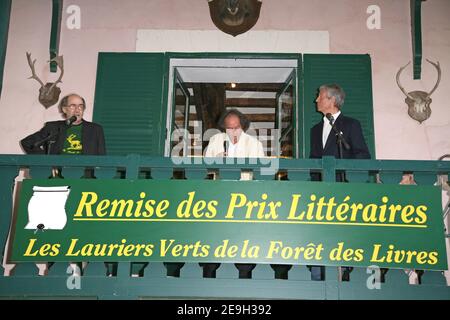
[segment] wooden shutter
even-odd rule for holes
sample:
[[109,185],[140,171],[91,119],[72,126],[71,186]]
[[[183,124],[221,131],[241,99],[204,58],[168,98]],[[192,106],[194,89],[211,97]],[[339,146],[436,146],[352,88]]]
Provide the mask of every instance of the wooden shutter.
[[134,153],[146,155],[163,155],[165,132],[165,112],[163,112],[163,92],[165,65],[164,53],[99,53],[93,120],[102,125],[105,132],[107,155],[120,155]]
[[369,55],[329,54],[304,54],[304,93],[303,101],[304,109],[304,132],[303,137],[299,137],[299,141],[303,141],[305,148],[304,156],[308,158],[310,149],[310,130],[316,123],[320,121],[323,115],[317,112],[315,102],[318,92],[318,88],[323,84],[336,83],[342,87],[346,93],[346,97],[344,105],[342,109],[343,114],[354,118],[360,121],[367,144],[373,159],[376,158],[375,153],[373,114],[372,83],[371,72],[371,60]]

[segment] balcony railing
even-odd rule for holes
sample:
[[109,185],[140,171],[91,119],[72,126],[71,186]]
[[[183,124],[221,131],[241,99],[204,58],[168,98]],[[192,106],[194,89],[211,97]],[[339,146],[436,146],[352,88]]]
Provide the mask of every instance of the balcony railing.
[[[240,278],[238,270],[233,263],[222,263],[217,270],[215,278],[204,278],[202,266],[197,263],[174,264],[156,263],[132,263],[128,262],[112,263],[90,262],[86,265],[56,262],[52,264],[19,263],[14,265],[5,260],[0,276],[0,297],[50,298],[55,297],[97,299],[180,298],[264,298],[287,299],[450,299],[450,290],[443,272],[437,271],[414,272],[397,269],[383,270],[381,289],[369,289],[367,285],[368,274],[366,268],[354,268],[348,281],[343,282],[338,280],[339,267],[326,267],[324,281],[312,281],[308,266],[295,265],[281,273],[270,264],[258,264],[247,279]],[[297,160],[279,159],[276,175],[260,175],[261,164],[252,164],[247,161],[237,164],[206,163],[201,159],[186,159],[182,164],[176,164],[168,158],[145,157],[137,155],[119,156],[42,156],[0,155],[0,246],[6,250],[10,227],[14,224],[16,211],[15,200],[23,178],[46,179],[55,175],[55,168],[60,168],[59,178],[77,179],[82,178],[111,179],[199,179],[214,178],[230,180],[240,180],[242,170],[252,170],[254,180],[272,180],[309,181],[311,170],[322,172],[324,181],[333,182],[337,172],[345,171],[349,183],[359,182],[391,184],[398,184],[405,173],[412,174],[416,183],[422,185],[447,184],[450,171],[450,161],[348,160],[338,160],[333,158]],[[76,266],[80,266],[79,289],[71,276]],[[209,175],[213,169],[216,175]]]

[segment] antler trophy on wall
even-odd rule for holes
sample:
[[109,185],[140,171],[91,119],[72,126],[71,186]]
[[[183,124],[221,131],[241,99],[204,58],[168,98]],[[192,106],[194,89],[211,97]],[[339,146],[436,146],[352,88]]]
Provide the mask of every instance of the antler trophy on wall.
[[413,91],[408,93],[400,84],[400,75],[403,70],[410,64],[410,62],[404,66],[399,69],[396,76],[396,80],[400,90],[404,93],[406,97],[405,101],[408,106],[408,115],[413,119],[421,123],[430,117],[431,113],[430,105],[432,101],[431,94],[435,91],[438,86],[440,82],[441,76],[441,69],[438,61],[435,63],[427,59],[425,59],[437,69],[438,75],[437,83],[430,92],[418,91]]
[[55,62],[60,69],[61,73],[58,79],[53,83],[51,82],[44,84],[36,74],[35,70],[35,66],[36,59],[32,61],[31,58],[31,53],[26,52],[28,63],[32,72],[32,76],[27,79],[34,79],[39,82],[41,86],[39,90],[39,101],[46,109],[58,102],[60,93],[61,93],[61,89],[55,85],[59,84],[57,83],[62,83],[61,79],[62,79],[64,72],[63,60],[63,56],[58,56],[50,60],[49,62]]
[[217,28],[226,33],[236,36],[249,30],[255,25],[259,17],[261,5],[262,4],[261,0],[208,0],[210,11],[210,15],[213,22]]

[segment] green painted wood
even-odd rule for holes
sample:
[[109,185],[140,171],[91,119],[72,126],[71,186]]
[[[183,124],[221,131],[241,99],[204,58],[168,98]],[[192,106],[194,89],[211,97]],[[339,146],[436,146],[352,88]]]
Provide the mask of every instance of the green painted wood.
[[253,170],[253,179],[256,180],[275,180],[275,174],[262,174],[261,170],[259,169],[255,169],[257,170]]
[[163,263],[159,262],[151,262],[153,263],[149,263],[149,264],[144,271],[144,276],[148,281],[148,279],[161,278],[165,278],[166,276],[166,269]]
[[85,168],[83,167],[65,167],[61,172],[64,178],[69,179],[79,179],[84,177],[85,173]]
[[138,175],[138,179],[151,179],[151,170],[147,168],[141,168]]
[[202,279],[203,277],[203,270],[199,265],[198,263],[186,263],[181,270],[180,277],[186,278],[197,279]]
[[[403,270],[388,270],[380,290],[369,290],[366,285],[367,275],[364,268],[357,268],[351,273],[350,282],[338,282],[336,267],[326,267],[326,281],[311,281],[309,272],[306,266],[295,266],[289,271],[287,280],[274,279],[274,270],[268,265],[257,265],[253,272],[253,279],[238,279],[238,272],[233,263],[222,264],[217,271],[217,279],[202,279],[202,269],[196,264],[187,264],[181,268],[179,278],[167,278],[167,268],[161,263],[150,263],[145,267],[143,277],[135,278],[130,276],[131,272],[139,263],[119,263],[116,277],[106,277],[106,269],[104,263],[89,263],[84,272],[81,290],[68,290],[66,286],[68,264],[55,264],[50,268],[48,276],[37,276],[38,269],[33,263],[25,263],[17,266],[14,275],[10,277],[0,277],[0,298],[36,299],[40,298],[61,299],[118,299],[161,298],[213,298],[294,299],[450,299],[450,291],[441,272],[428,271],[421,276],[421,285],[409,285],[407,276]],[[168,170],[170,177],[172,165],[170,159],[139,157],[85,157],[79,159],[61,156],[51,156],[51,161],[46,157],[34,156],[0,155],[0,182],[2,207],[11,201],[12,182],[20,167],[30,167],[30,176],[47,178],[52,170],[48,163],[65,168],[95,167],[109,179],[115,172],[116,168],[135,170],[141,168]],[[418,183],[430,184],[438,173],[447,175],[450,171],[450,162],[428,161],[370,160],[365,161],[343,160],[336,161],[331,158],[320,160],[294,160],[280,161],[280,168],[288,171],[297,168],[306,170],[311,167],[326,170],[332,178],[335,167],[346,168],[356,172],[379,172],[384,183],[398,184],[404,170],[412,170]],[[189,169],[206,170],[209,166],[202,164],[184,166]],[[0,218],[3,222],[6,214],[10,220],[10,210],[0,211]],[[0,226],[0,236],[3,238],[7,232],[2,222]],[[219,164],[219,168],[232,170],[230,166]],[[258,165],[244,165],[246,167],[258,170]]]
[[310,179],[310,172],[308,171],[290,170],[288,172],[288,180],[297,181],[309,181]]
[[336,163],[336,159],[333,157],[329,157],[327,156],[322,159],[324,168],[322,172],[322,180],[325,182],[334,182],[336,179],[336,167],[335,169]]
[[106,167],[102,167],[98,168],[95,168],[95,177],[99,179],[112,179],[116,176],[117,172],[117,170],[116,168]]
[[238,272],[235,267],[234,264],[230,263],[222,263],[216,271],[216,278],[221,279],[234,279],[238,278]]
[[106,273],[106,268],[104,263],[98,262],[89,262],[88,264],[83,271],[83,276],[87,277],[85,278],[92,277],[105,277]]
[[422,35],[421,20],[422,0],[410,0],[411,25],[412,48],[413,64],[413,79],[417,80],[421,78],[422,54]]
[[135,154],[152,155],[162,155],[165,136],[165,119],[163,119],[163,87],[165,67],[164,53],[99,53],[93,119],[104,127],[107,153],[113,155]]
[[173,169],[171,168],[152,168],[151,171],[151,178],[160,180],[163,179],[163,180],[167,179],[171,179],[173,175]]
[[129,154],[131,155],[127,155],[127,162],[128,164],[126,170],[126,179],[137,179],[139,175],[139,169],[140,171],[139,165],[140,159],[139,155],[135,154]]
[[291,269],[288,274],[288,279],[294,281],[310,281],[311,279],[311,274],[307,267],[308,266],[300,265],[294,265]]
[[304,121],[304,101],[303,97],[304,93],[304,81],[303,58],[300,54],[297,60],[297,64],[296,77],[294,77],[294,96],[295,106],[293,114],[293,118],[298,120],[293,122],[294,134],[294,139],[293,152],[294,158],[305,158],[305,145],[301,141],[300,137],[304,136],[305,132],[304,133],[305,128]]
[[268,264],[258,264],[252,271],[252,279],[259,280],[268,280],[275,279],[274,275],[274,271],[270,265]]
[[349,182],[360,183],[365,183],[370,181],[369,172],[350,171],[346,171],[346,177]]
[[133,263],[125,262],[119,262],[117,268],[117,277],[121,278],[125,278],[125,279],[130,277],[132,273],[130,272],[132,271],[131,264]]
[[402,179],[403,172],[382,171],[380,174],[380,178],[382,182],[382,183],[389,184],[399,184]]
[[[59,54],[60,32],[61,28],[61,24],[63,5],[63,0],[52,0],[52,17],[51,28],[50,39],[49,44],[50,60],[58,56]],[[56,62],[50,62],[50,72],[57,72],[57,66]]]
[[445,286],[446,284],[446,279],[443,273],[444,272],[434,271],[425,271],[421,277],[421,285],[438,285]]
[[51,178],[53,174],[52,171],[53,168],[48,166],[31,166],[29,172],[30,178],[38,179],[42,179]]
[[414,179],[417,184],[422,185],[432,185],[436,183],[438,181],[437,176],[437,175],[430,172],[429,173],[423,172],[417,172],[419,173],[414,173]]
[[38,268],[35,263],[21,263],[16,265],[13,271],[13,276],[7,278],[15,279],[20,277],[29,278],[33,278],[33,276],[38,276],[39,269]]
[[222,180],[240,180],[241,176],[241,170],[239,169],[223,169],[219,170],[219,178]]
[[207,176],[207,170],[203,169],[190,169],[188,168],[184,170],[185,177],[188,179],[192,179],[201,180],[206,178]]
[[149,264],[150,263],[144,262],[142,263],[131,263],[130,267],[131,269],[130,271],[131,275],[136,276],[142,277],[144,275],[145,269]]
[[0,96],[1,98],[3,79],[4,67],[6,54],[6,50],[8,41],[8,36],[9,26],[11,7],[11,0],[0,0]]
[[[3,261],[4,252],[3,248],[5,248],[12,220],[13,205],[12,201],[13,197],[12,190],[13,192],[14,179],[17,175],[18,171],[18,167],[11,166],[9,167],[0,167],[0,261]],[[0,279],[3,275],[3,265],[4,264],[0,263]]]
[[354,118],[360,121],[366,141],[371,154],[372,158],[376,158],[375,151],[375,143],[373,113],[372,85],[371,64],[371,59],[369,55],[335,54],[307,54],[303,55],[304,63],[304,130],[303,135],[299,137],[299,141],[305,145],[305,158],[309,157],[310,147],[310,129],[323,118],[323,114],[316,112],[315,101],[317,97],[319,87],[324,84],[336,83],[342,87],[346,94],[345,102],[342,108],[343,114]]
[[68,263],[58,262],[54,263],[49,265],[48,276],[53,276],[57,275],[62,276],[66,276],[68,277],[71,273],[72,272],[71,269],[69,274],[67,271],[70,266]]

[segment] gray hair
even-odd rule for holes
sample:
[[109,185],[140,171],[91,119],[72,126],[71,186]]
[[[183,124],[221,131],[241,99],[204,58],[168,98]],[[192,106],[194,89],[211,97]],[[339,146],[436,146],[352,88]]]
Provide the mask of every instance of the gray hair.
[[320,86],[319,91],[324,90],[326,90],[328,98],[330,98],[334,97],[335,99],[335,103],[338,109],[341,109],[344,103],[345,99],[345,93],[344,91],[339,85],[335,84],[327,84]]

